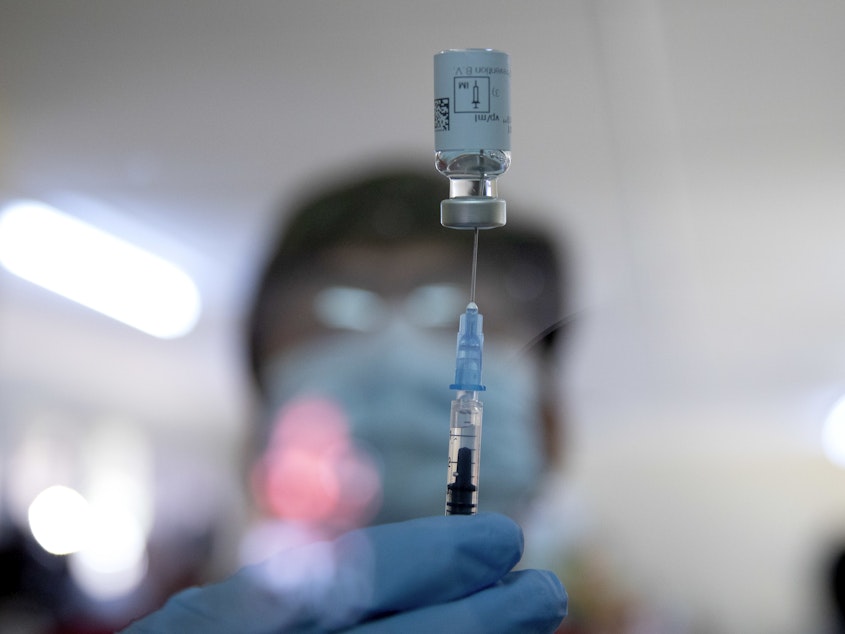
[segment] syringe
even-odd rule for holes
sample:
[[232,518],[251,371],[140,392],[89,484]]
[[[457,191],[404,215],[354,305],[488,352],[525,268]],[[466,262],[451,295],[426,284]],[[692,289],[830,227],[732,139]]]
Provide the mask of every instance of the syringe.
[[458,335],[455,383],[450,387],[458,392],[451,408],[446,514],[474,514],[477,509],[482,414],[483,408],[477,394],[486,389],[481,383],[483,319],[475,302],[476,271],[479,230],[500,227],[506,224],[506,202],[498,197],[497,179],[510,166],[510,63],[507,53],[490,49],[443,50],[434,57],[434,83],[435,165],[438,170],[450,179],[450,198],[441,202],[441,224],[449,228],[474,230],[472,277],[469,305],[461,316]]
[[487,389],[481,383],[483,335],[483,317],[478,311],[477,305],[472,300],[461,316],[457,344],[455,383],[449,387],[457,391],[456,399],[452,401],[450,420],[449,460],[448,465],[446,515],[470,515],[476,513],[478,501],[478,486],[483,406],[478,399],[478,392]]

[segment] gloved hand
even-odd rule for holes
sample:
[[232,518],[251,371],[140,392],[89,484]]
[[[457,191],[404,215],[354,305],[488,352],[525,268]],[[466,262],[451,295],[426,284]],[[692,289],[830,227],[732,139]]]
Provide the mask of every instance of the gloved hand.
[[378,634],[398,632],[535,633],[553,632],[566,614],[567,596],[555,574],[536,570],[509,572],[521,557],[523,545],[522,530],[504,515],[482,514],[475,516],[432,517],[352,531],[333,541],[284,551],[259,565],[247,567],[221,583],[187,590],[175,595],[158,611],[129,626],[123,634],[160,634],[201,632],[207,634],[261,634],[341,632],[352,634]]

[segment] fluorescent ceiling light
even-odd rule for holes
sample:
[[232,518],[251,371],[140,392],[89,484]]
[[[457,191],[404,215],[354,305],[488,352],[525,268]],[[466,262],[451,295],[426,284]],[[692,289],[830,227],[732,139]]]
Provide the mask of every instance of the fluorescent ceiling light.
[[0,263],[13,274],[153,336],[161,338],[174,338],[187,334],[197,322],[200,312],[200,296],[195,283],[185,272],[163,259],[40,202],[23,200],[8,204],[0,216]]

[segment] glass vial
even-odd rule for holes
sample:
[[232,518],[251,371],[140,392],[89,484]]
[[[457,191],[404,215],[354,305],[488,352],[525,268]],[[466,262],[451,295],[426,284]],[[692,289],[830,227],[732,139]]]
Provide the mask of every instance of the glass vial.
[[445,50],[434,56],[434,89],[435,165],[438,170],[450,179],[450,198],[441,204],[441,222],[446,227],[473,229],[503,226],[506,221],[506,202],[497,196],[497,178],[507,170],[511,161],[510,148],[511,117],[510,112],[510,62],[507,53],[490,49]]

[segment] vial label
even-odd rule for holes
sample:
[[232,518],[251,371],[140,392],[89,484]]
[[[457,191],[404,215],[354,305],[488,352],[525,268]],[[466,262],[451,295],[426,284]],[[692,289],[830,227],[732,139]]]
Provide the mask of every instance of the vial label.
[[485,49],[469,49],[444,51],[434,56],[434,89],[435,151],[445,151],[510,150],[510,71],[509,56],[503,52]]

